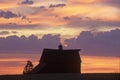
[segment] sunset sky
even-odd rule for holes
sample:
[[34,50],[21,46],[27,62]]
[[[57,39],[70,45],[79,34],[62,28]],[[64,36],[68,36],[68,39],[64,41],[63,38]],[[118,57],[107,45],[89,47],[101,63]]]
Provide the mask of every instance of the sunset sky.
[[120,72],[120,0],[0,0],[0,74],[21,74],[23,68],[26,63],[27,60],[32,60],[35,65],[36,65],[40,58],[41,53],[43,48],[57,48],[57,47],[61,42],[64,46],[64,48],[68,49],[70,48],[75,49],[73,48],[81,49],[80,53],[82,58],[83,63],[82,64],[82,73],[92,73],[94,72],[99,73],[103,72],[107,73],[114,72]]

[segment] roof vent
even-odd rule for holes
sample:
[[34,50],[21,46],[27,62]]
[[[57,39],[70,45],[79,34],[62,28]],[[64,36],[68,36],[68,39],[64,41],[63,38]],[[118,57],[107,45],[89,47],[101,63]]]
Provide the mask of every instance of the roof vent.
[[58,47],[59,50],[63,50],[63,46],[60,44]]

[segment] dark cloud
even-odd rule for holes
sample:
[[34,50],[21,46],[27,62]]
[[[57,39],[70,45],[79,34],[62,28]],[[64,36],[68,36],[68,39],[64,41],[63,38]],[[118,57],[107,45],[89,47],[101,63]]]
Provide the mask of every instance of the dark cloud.
[[60,42],[60,36],[58,35],[54,35],[54,36],[50,34],[46,35],[45,35],[41,38],[43,39],[37,39],[39,38],[34,35],[29,36],[28,38],[24,36],[19,37],[15,36],[11,36],[4,38],[0,38],[0,51],[22,51],[20,52],[24,51],[22,52],[27,51],[32,51],[30,52],[35,51],[40,51],[44,48],[56,48],[56,47]]
[[67,24],[65,25],[72,27],[81,27],[92,28],[96,28],[96,26],[99,30],[99,27],[120,27],[120,21],[106,21],[98,19],[94,20],[92,18],[88,17],[82,17],[72,16],[70,17],[67,16],[63,17],[64,21],[68,20],[67,21]]
[[16,31],[12,31],[13,34],[19,33]]
[[16,14],[10,11],[8,11],[0,10],[0,19],[1,17],[6,19],[13,18],[18,18],[18,17],[22,19],[20,20],[27,20],[30,24],[31,20],[30,22],[29,18],[26,18],[28,17],[20,14]]
[[21,19],[23,20],[28,18],[26,16],[22,16]]
[[77,39],[75,38],[66,40],[65,42],[68,44],[68,48],[76,48],[80,49],[81,47],[83,55],[91,55],[95,56],[93,55],[110,56],[120,56],[119,52],[120,54],[120,29],[115,29],[117,30],[112,30],[109,32],[97,33],[97,35],[92,34],[90,31],[83,31],[77,38]]
[[6,24],[0,24],[0,29],[10,29],[8,30],[12,29],[16,29],[14,30],[19,29],[36,29],[44,27],[43,25],[32,24],[24,25],[19,25],[15,23],[10,23]]
[[62,19],[66,20],[70,20],[71,19],[67,16],[66,16]]
[[61,7],[63,7],[67,5],[65,4],[52,4],[48,7],[50,8]]
[[2,31],[1,30],[0,35],[6,35],[10,34],[9,31]]
[[22,4],[29,4],[30,5],[34,3],[32,0],[25,0],[20,3]]
[[119,7],[120,7],[120,0],[104,0],[101,2],[112,6]]
[[[65,48],[79,49],[83,49],[82,50],[81,52],[83,56],[84,55],[101,56],[120,56],[119,51],[120,53],[120,29],[115,29],[117,30],[112,30],[109,32],[102,32],[95,34],[94,34],[89,31],[84,31],[80,33],[80,35],[76,38],[68,39],[64,40],[66,41],[64,42],[68,44],[68,47]],[[44,47],[45,48],[57,48],[58,44],[59,46],[60,40],[60,35],[54,35],[54,36],[50,34],[49,34],[42,36],[42,39],[37,39],[39,38],[34,35],[32,35],[28,37],[23,36],[19,37],[15,36],[11,36],[4,38],[0,38],[0,51],[18,51],[23,52],[27,51],[31,52],[36,51],[42,51]]]
[[[102,4],[102,7],[104,5],[109,6],[118,7],[119,9],[120,5],[120,0],[96,0],[92,2],[91,0],[91,2],[87,2],[77,1],[73,1],[71,0],[71,3],[75,5],[85,5],[83,4],[87,5],[85,4],[90,5],[91,4],[92,5],[99,4],[97,5]],[[68,0],[68,1],[69,1],[70,0]]]
[[40,6],[40,10],[41,9],[47,8],[44,6]]
[[28,17],[23,15],[22,17],[21,15],[21,20],[27,20],[30,24],[32,22]]
[[6,11],[0,10],[0,17],[6,18],[6,19],[19,17],[17,14],[13,13],[10,11]]

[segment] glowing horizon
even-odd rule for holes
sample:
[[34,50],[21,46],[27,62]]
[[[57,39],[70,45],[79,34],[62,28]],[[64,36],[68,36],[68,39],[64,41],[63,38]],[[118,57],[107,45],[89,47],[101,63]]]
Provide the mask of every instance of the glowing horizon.
[[[119,73],[119,57],[113,57],[97,56],[87,56],[81,55],[82,62],[81,65],[82,66],[81,71],[83,73]],[[39,60],[40,54],[25,54],[27,55],[21,54],[14,54],[14,56],[10,56],[10,58],[8,58],[0,59],[0,64],[3,66],[0,66],[0,75],[11,74],[22,74],[22,72],[26,63],[27,60],[31,60],[33,62],[34,66],[35,67],[39,62]],[[0,56],[6,57],[8,57],[4,54],[3,54]],[[20,56],[22,57],[18,57],[18,55]],[[19,58],[16,58],[17,57]]]

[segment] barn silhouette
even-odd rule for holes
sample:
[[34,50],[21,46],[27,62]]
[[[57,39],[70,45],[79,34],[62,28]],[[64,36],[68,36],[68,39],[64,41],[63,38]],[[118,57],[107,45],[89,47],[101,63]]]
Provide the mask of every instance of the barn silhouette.
[[64,50],[61,44],[60,46],[59,44],[58,49],[44,49],[40,60],[38,65],[28,73],[26,74],[33,74],[48,73],[81,73],[81,59],[79,53],[80,49],[74,49]]

